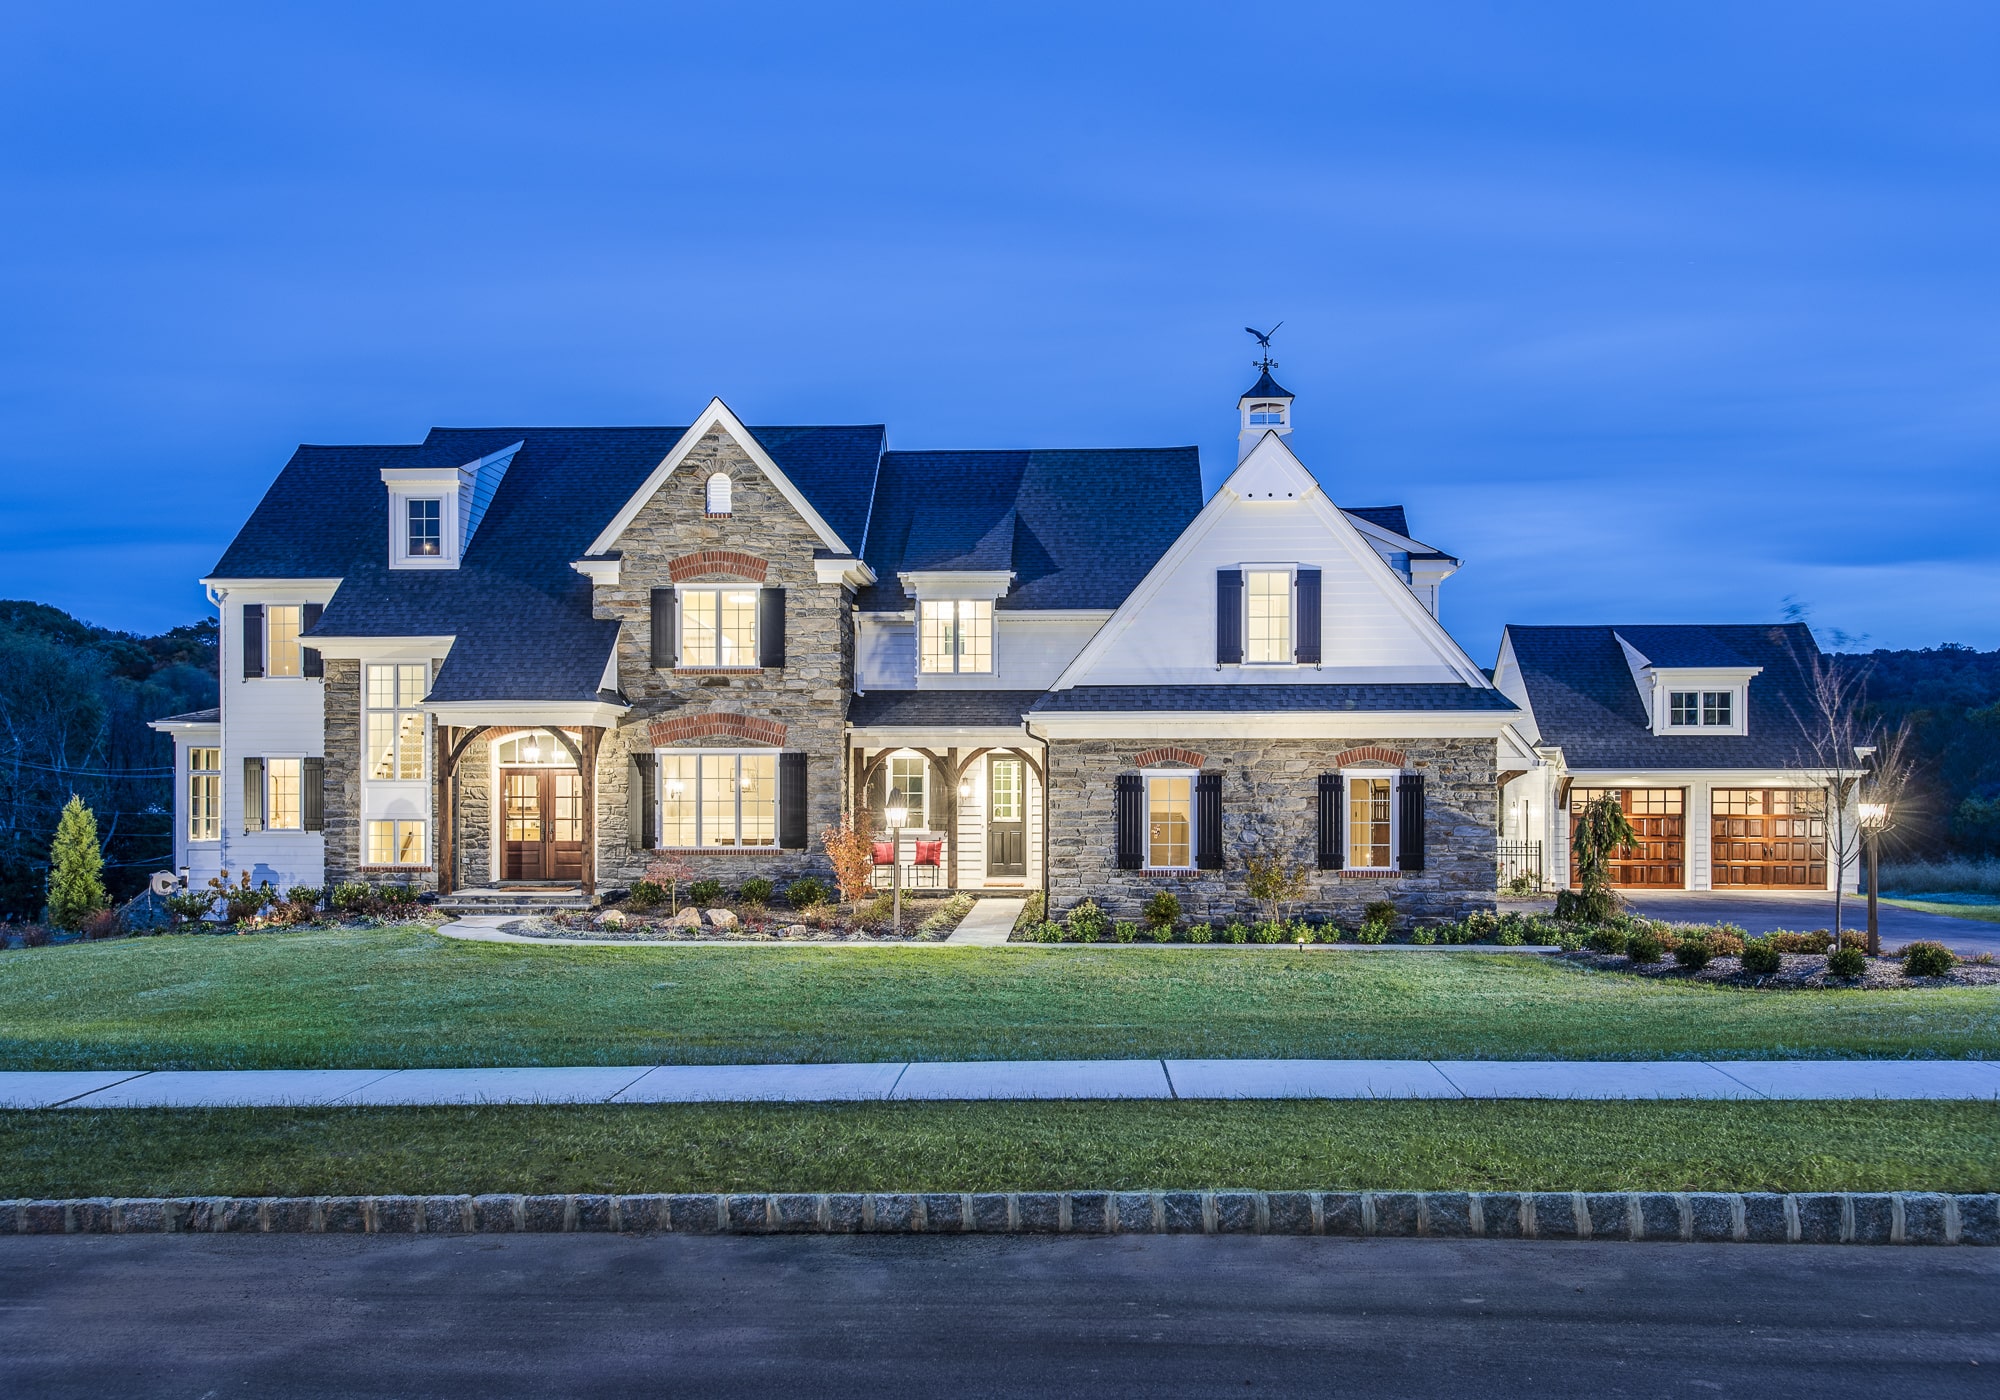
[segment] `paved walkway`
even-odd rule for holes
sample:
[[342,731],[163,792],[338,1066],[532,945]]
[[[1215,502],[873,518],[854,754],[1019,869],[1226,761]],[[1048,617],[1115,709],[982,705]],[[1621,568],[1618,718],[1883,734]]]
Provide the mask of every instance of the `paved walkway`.
[[2000,1099],[2000,1061],[1947,1060],[1646,1062],[1354,1060],[1143,1060],[1111,1060],[413,1069],[0,1072],[0,1108],[440,1105],[486,1103],[604,1103],[1184,1099],[1840,1099]]
[[944,942],[954,945],[997,946],[1007,942],[1013,926],[1025,905],[1025,898],[983,898],[976,901],[973,908]]

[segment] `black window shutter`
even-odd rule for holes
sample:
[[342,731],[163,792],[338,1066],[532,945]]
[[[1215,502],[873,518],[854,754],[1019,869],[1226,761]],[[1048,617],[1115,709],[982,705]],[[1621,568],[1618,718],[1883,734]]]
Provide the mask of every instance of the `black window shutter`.
[[807,755],[799,752],[782,752],[778,759],[778,818],[780,847],[789,850],[806,850],[808,820]]
[[760,590],[758,627],[759,666],[765,668],[782,668],[786,663],[785,603],[786,590],[781,587],[765,587]]
[[651,751],[633,754],[628,768],[627,817],[629,850],[644,851],[651,847],[653,838],[655,797],[655,771],[656,757]]
[[650,639],[650,665],[655,668],[667,669],[676,666],[675,645],[675,590],[671,588],[655,588],[651,590]]
[[243,760],[243,816],[245,833],[264,830],[264,760],[260,757],[251,757]]
[[1344,779],[1338,773],[1323,773],[1318,776],[1318,821],[1317,868],[1324,870],[1336,870],[1344,867],[1344,833],[1343,822],[1345,802]]
[[1217,575],[1216,660],[1218,665],[1242,664],[1243,659],[1243,573],[1239,570],[1218,570]]
[[[323,661],[320,652],[310,647],[302,647],[301,662],[301,674],[306,677],[324,677]],[[323,613],[323,605],[316,603],[303,604],[301,631],[307,634],[319,622]]]
[[1142,777],[1135,773],[1118,775],[1116,779],[1116,847],[1117,867],[1122,870],[1138,870],[1144,865],[1142,859],[1144,818]]
[[1425,816],[1425,780],[1422,774],[1402,774],[1398,780],[1400,857],[1399,866],[1403,871],[1421,871],[1425,869],[1426,843]]
[[1199,772],[1196,781],[1197,867],[1206,870],[1221,870],[1224,866],[1222,832],[1222,772],[1214,770]]
[[1302,665],[1319,665],[1322,660],[1322,644],[1321,571],[1314,569],[1300,569],[1296,576],[1297,608],[1295,652],[1296,661]]
[[304,757],[301,763],[301,828],[305,831],[322,831],[324,826],[324,773],[325,761],[323,757]]
[[245,604],[242,611],[243,677],[258,678],[264,676],[264,604]]

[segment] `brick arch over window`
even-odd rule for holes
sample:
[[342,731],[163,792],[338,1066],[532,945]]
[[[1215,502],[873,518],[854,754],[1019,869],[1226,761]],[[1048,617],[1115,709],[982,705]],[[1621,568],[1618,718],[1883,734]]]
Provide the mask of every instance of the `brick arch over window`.
[[788,730],[785,724],[768,719],[731,713],[709,713],[699,715],[653,720],[649,726],[649,737],[654,747],[663,747],[709,737],[725,737],[778,747],[784,746]]
[[1377,763],[1397,768],[1409,768],[1409,760],[1403,752],[1394,749],[1378,746],[1364,746],[1346,750],[1336,755],[1332,761],[1332,766],[1337,768],[1370,763]]
[[1134,758],[1134,766],[1142,768],[1152,767],[1164,764],[1174,764],[1200,769],[1205,761],[1205,756],[1197,752],[1175,747],[1162,747],[1141,752]]
[[769,566],[766,560],[739,551],[704,549],[669,561],[670,578],[677,583],[708,574],[733,575],[761,583],[767,578]]

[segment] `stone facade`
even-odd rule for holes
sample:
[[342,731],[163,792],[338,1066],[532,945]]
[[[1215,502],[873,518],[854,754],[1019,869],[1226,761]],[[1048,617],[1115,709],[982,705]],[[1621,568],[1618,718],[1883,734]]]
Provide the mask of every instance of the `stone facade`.
[[324,658],[324,746],[323,822],[325,883],[328,887],[356,879],[362,856],[361,729],[361,663],[352,659]]
[[[1259,914],[1245,887],[1245,860],[1252,855],[1277,855],[1312,872],[1313,892],[1300,911],[1309,917],[1356,923],[1367,901],[1392,899],[1404,917],[1427,921],[1458,918],[1473,910],[1494,908],[1496,892],[1496,742],[1491,739],[1450,738],[1379,740],[1274,739],[1087,740],[1053,739],[1049,747],[1050,913],[1055,918],[1087,897],[1118,918],[1135,918],[1152,895],[1164,889],[1178,895],[1187,919],[1217,921]],[[1315,870],[1318,773],[1338,769],[1343,754],[1368,745],[1401,752],[1426,781],[1426,870],[1384,878]],[[1141,752],[1176,748],[1203,758],[1201,768],[1223,772],[1223,870],[1165,874],[1117,868],[1114,780],[1137,769]]]
[[[718,430],[698,443],[612,546],[622,554],[618,586],[596,588],[595,615],[620,622],[618,661],[621,688],[634,707],[621,725],[605,734],[598,767],[599,886],[617,886],[641,875],[652,855],[632,849],[626,813],[633,755],[654,748],[653,722],[722,714],[766,723],[730,726],[740,731],[669,740],[674,746],[753,750],[772,724],[784,726],[783,749],[807,754],[807,850],[754,853],[690,852],[685,857],[698,873],[732,884],[756,875],[782,882],[809,873],[830,877],[831,868],[819,846],[819,831],[840,820],[845,720],[853,673],[854,639],[850,591],[843,585],[819,583],[813,561],[827,546],[734,440]],[[774,586],[786,589],[786,664],[782,669],[705,672],[690,668],[654,669],[650,655],[650,593],[653,588],[706,581]],[[732,477],[731,514],[720,518],[705,514],[706,479],[718,470]]]

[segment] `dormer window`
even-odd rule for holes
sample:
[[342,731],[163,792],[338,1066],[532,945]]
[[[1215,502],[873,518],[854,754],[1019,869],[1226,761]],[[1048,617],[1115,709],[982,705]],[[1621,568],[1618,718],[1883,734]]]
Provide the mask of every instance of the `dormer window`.
[[1251,405],[1249,419],[1251,426],[1267,426],[1276,427],[1283,426],[1284,418],[1284,405],[1277,402],[1258,402]]
[[990,673],[993,669],[993,602],[986,600],[923,600],[919,606],[919,647],[920,671],[927,674]]
[[717,472],[707,479],[705,497],[705,512],[709,517],[726,516],[732,514],[732,482],[728,474]]
[[1673,690],[1668,693],[1668,726],[1674,729],[1714,729],[1733,730],[1737,724],[1737,694],[1731,690]]
[[413,558],[439,556],[442,552],[442,500],[435,498],[406,500],[407,554]]

